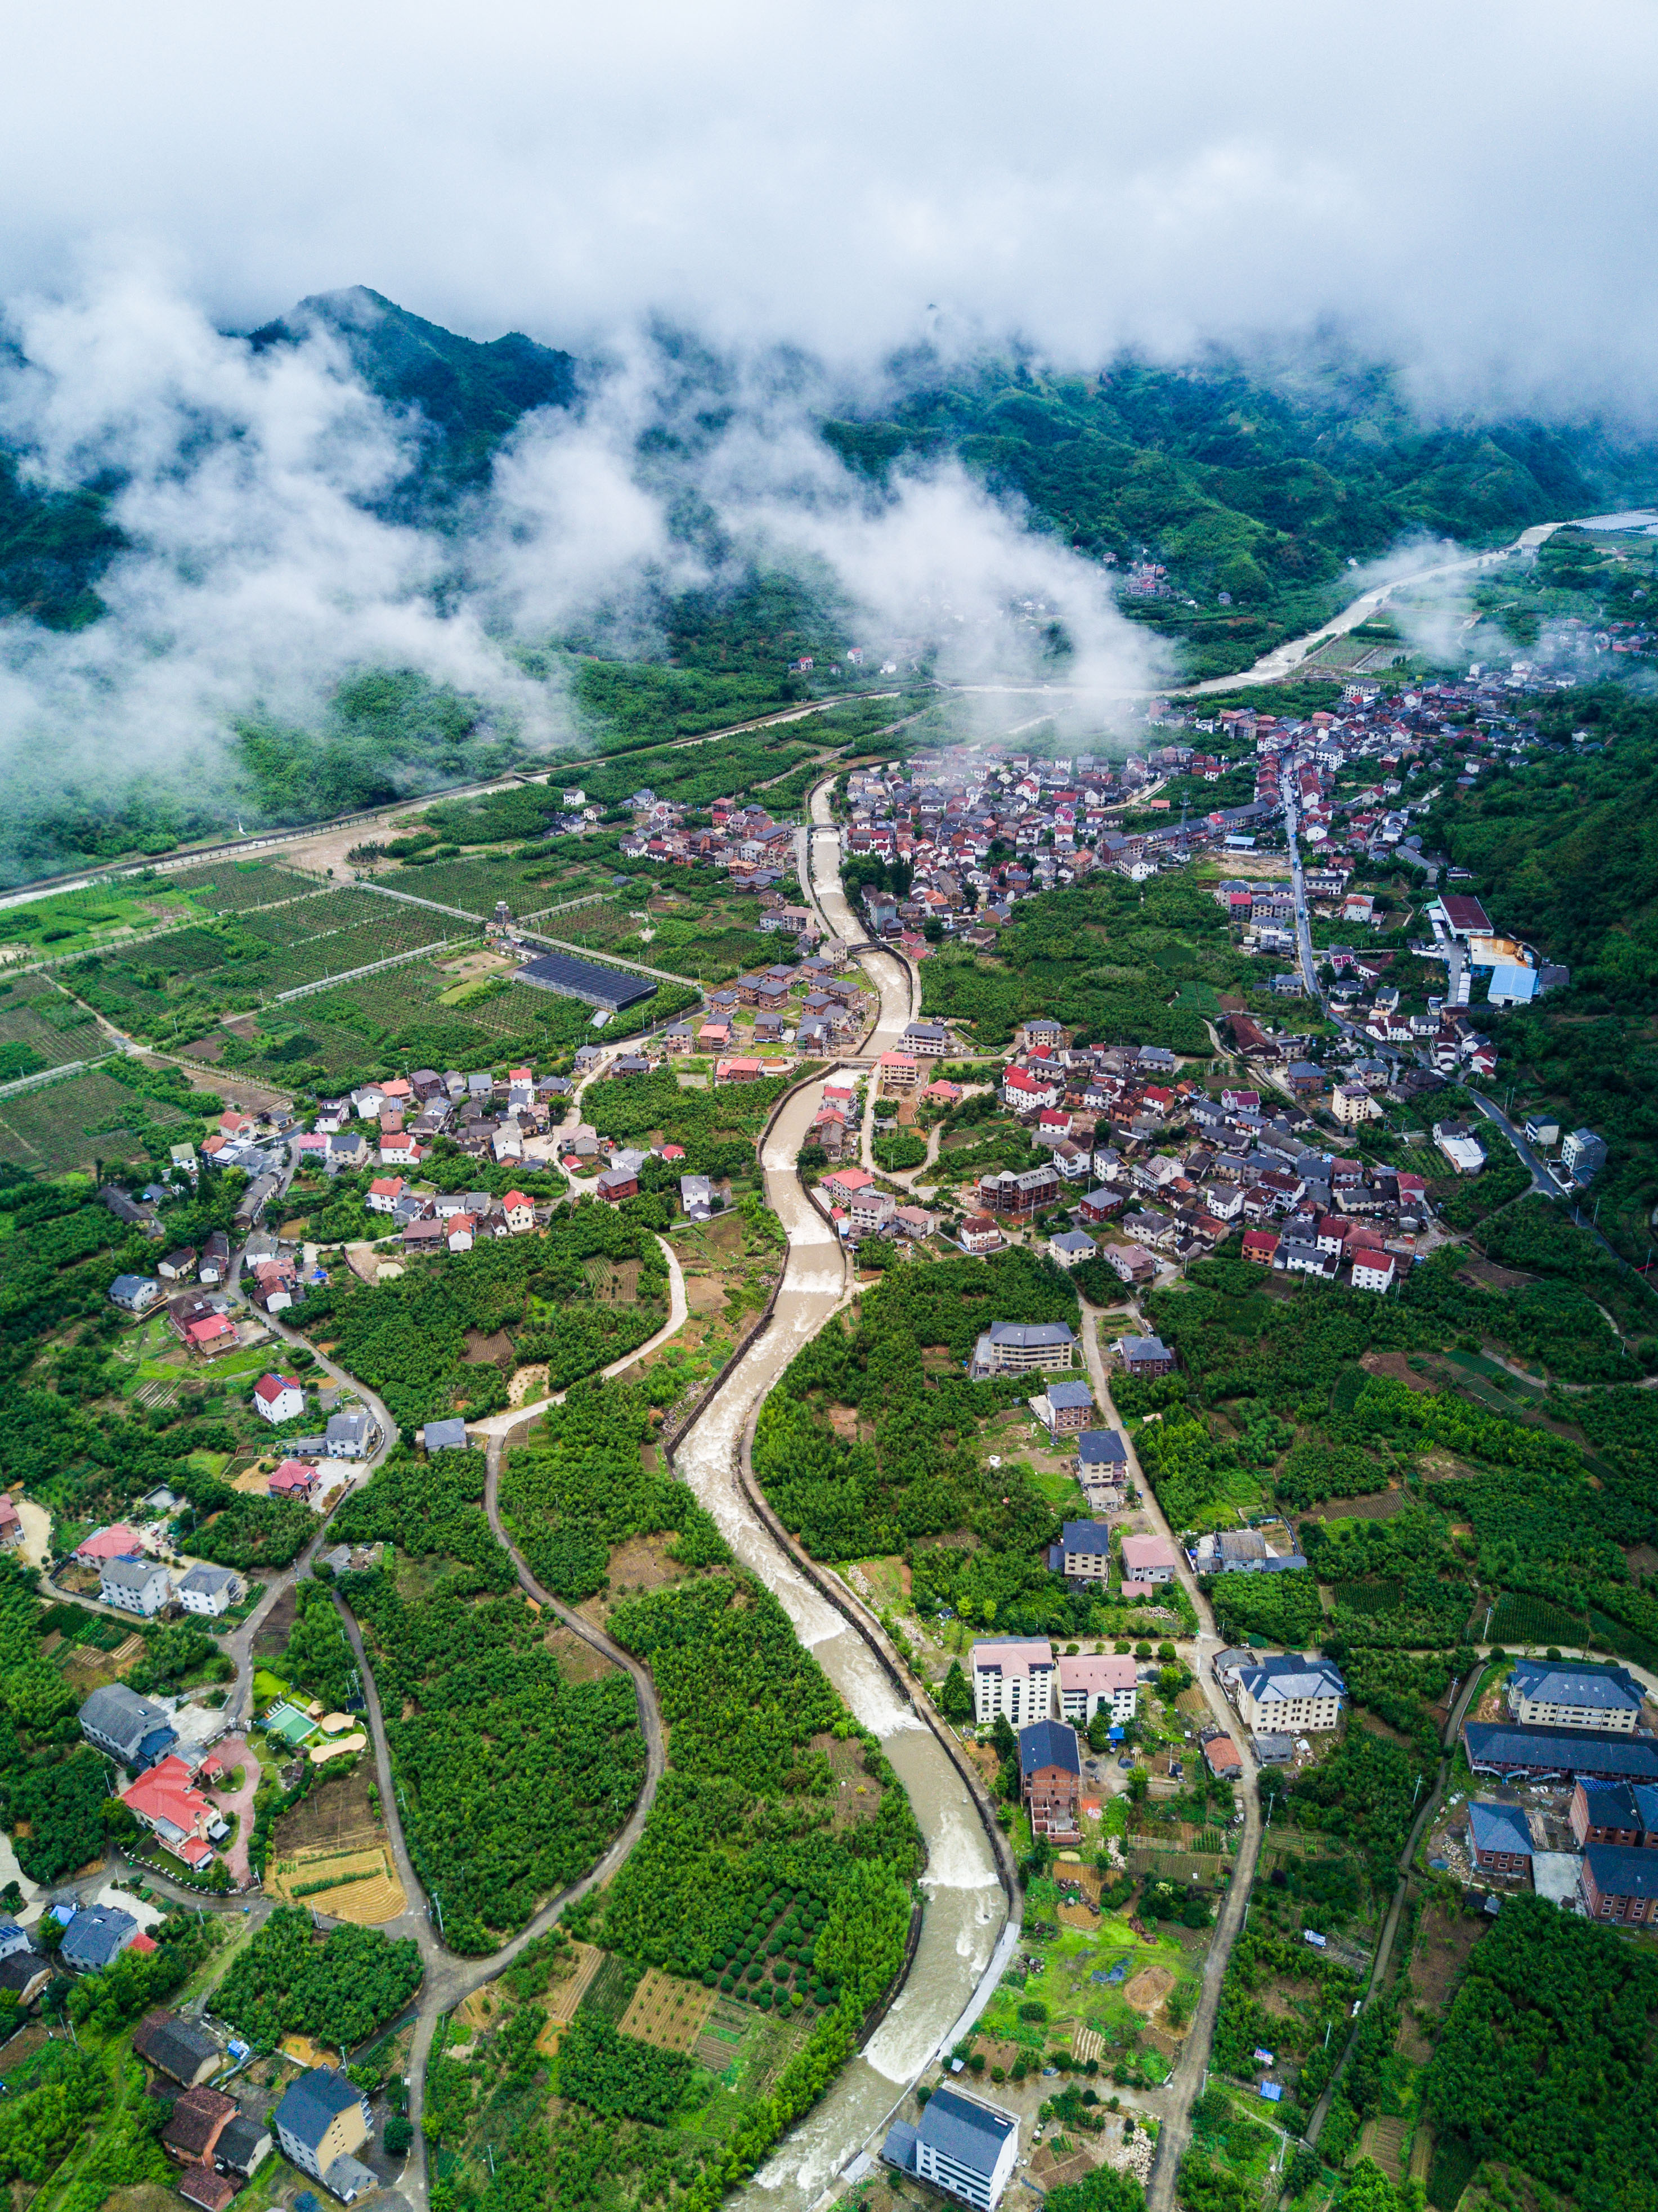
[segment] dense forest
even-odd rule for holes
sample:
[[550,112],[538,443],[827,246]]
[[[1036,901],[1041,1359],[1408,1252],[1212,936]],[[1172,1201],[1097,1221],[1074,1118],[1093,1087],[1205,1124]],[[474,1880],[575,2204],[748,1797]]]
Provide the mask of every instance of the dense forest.
[[288,2035],[301,2034],[320,2046],[350,2052],[406,2006],[423,1978],[418,1948],[411,1938],[392,1940],[378,1929],[339,1923],[322,1940],[314,1934],[308,1911],[279,1905],[237,1956],[215,1994],[215,2009],[259,2050],[275,2050]]

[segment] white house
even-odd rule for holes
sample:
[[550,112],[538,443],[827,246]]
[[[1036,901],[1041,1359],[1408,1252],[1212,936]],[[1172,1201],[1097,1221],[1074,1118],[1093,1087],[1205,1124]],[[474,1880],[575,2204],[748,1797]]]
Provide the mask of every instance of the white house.
[[1351,1269],[1351,1281],[1353,1288],[1383,1293],[1391,1288],[1397,1274],[1397,1262],[1394,1255],[1362,1249],[1355,1254]]
[[1099,1711],[1105,1710],[1114,1723],[1123,1723],[1135,1717],[1138,1692],[1135,1662],[1130,1656],[1100,1654],[1062,1656],[1058,1662],[1060,1710],[1066,1721],[1085,1727]]
[[1051,1644],[1047,1639],[1017,1638],[974,1644],[971,1657],[976,1723],[984,1727],[999,1716],[1005,1718],[1015,1729],[1052,1716],[1055,1666]]
[[101,1562],[100,1596],[104,1603],[149,1619],[163,1610],[173,1599],[173,1585],[167,1569],[158,1561],[148,1559],[132,1559],[116,1558]]
[[275,1426],[301,1416],[305,1409],[305,1392],[298,1377],[267,1372],[254,1385],[252,1399],[255,1410]]
[[178,1585],[178,1596],[185,1611],[206,1616],[217,1617],[240,1601],[244,1592],[241,1580],[231,1569],[203,1564],[192,1567]]
[[1304,1658],[1295,1653],[1265,1657],[1254,1665],[1241,1668],[1236,1677],[1236,1710],[1253,1734],[1328,1731],[1338,1726],[1345,1694],[1345,1680],[1333,1663],[1324,1657]]
[[1157,1534],[1124,1535],[1121,1545],[1124,1583],[1156,1584],[1167,1583],[1174,1578],[1178,1561],[1173,1544]]
[[915,2126],[900,2121],[890,2127],[880,2153],[884,2162],[975,2208],[975,2212],[993,2212],[1013,2173],[1018,2148],[1017,2119],[947,2084],[934,2091]]

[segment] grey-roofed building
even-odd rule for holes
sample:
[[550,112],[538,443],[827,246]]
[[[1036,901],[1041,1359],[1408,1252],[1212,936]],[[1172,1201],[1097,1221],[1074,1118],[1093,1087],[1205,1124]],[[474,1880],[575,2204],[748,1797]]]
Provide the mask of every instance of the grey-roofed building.
[[1281,1765],[1289,1763],[1294,1756],[1294,1739],[1287,1734],[1266,1732],[1251,1734],[1251,1742],[1258,1762],[1263,1765]]
[[148,2014],[133,2034],[132,2049],[152,2067],[187,2089],[206,2081],[224,2062],[224,2051],[216,2039],[197,2023],[187,2021],[174,2013],[158,2011]]
[[100,1563],[100,1596],[104,1603],[149,1619],[163,1610],[173,1600],[173,1584],[167,1570],[158,1560],[115,1558]]
[[1515,1666],[1509,1683],[1508,1701],[1509,1714],[1524,1726],[1582,1728],[1633,1734],[1643,1700],[1643,1687],[1623,1668],[1558,1662],[1521,1662]]
[[361,2196],[376,2193],[383,2185],[372,2169],[349,2154],[342,2154],[332,2160],[321,2178],[329,2192],[344,2203],[349,2204]]
[[273,2137],[265,2124],[240,2114],[226,2124],[214,2148],[215,2166],[219,2172],[248,2177],[256,2170],[273,2148]]
[[0,1920],[0,1961],[31,1948],[30,1938],[27,1931],[10,1920]]
[[328,1421],[325,1441],[327,1456],[337,1459],[356,1459],[364,1456],[368,1449],[372,1426],[372,1418],[367,1411],[334,1413]]
[[0,1959],[0,1993],[11,1995],[19,2011],[36,2002],[53,1977],[52,1961],[27,1946],[24,1949]]
[[367,2139],[371,2124],[370,2108],[361,2092],[339,2070],[320,2066],[312,2069],[292,2081],[270,2117],[283,2154],[304,2172],[324,2182],[336,2159],[347,2158]]
[[881,2153],[885,2162],[984,2212],[991,2212],[1011,2177],[1017,2156],[1018,2136],[1017,2118],[947,2084],[934,2091],[914,2128],[899,2123],[890,2130]]
[[1076,1730],[1066,1722],[1043,1718],[1021,1729],[1018,1737],[1022,1800],[1028,1809],[1034,1834],[1046,1834],[1051,1838],[1074,1837],[1078,1832],[1081,1762]]
[[1079,1470],[1127,1468],[1126,1443],[1121,1434],[1114,1430],[1093,1429],[1082,1431],[1076,1438]]
[[1060,1547],[1060,1570],[1068,1578],[1103,1583],[1108,1577],[1110,1561],[1110,1529],[1108,1524],[1090,1521],[1065,1522]]
[[1237,1674],[1236,1700],[1240,1715],[1252,1732],[1296,1732],[1328,1730],[1338,1726],[1345,1696],[1345,1680],[1328,1659],[1287,1654],[1264,1658]]
[[1580,1877],[1582,1899],[1591,1918],[1629,1923],[1644,1923],[1658,1920],[1658,1852],[1637,1847],[1590,1844],[1584,1851]]
[[1506,1875],[1529,1874],[1533,1855],[1533,1838],[1524,1810],[1517,1806],[1473,1800],[1467,1807],[1468,1838],[1473,1863],[1480,1872]]
[[1026,1324],[997,1322],[978,1339],[971,1363],[975,1376],[1004,1373],[1065,1371],[1073,1367],[1076,1340],[1069,1326],[1063,1322]]
[[1499,1774],[1561,1774],[1646,1783],[1658,1782],[1658,1739],[1601,1731],[1566,1728],[1532,1728],[1509,1724],[1466,1721],[1463,1725],[1463,1743],[1471,1768],[1476,1772]]
[[424,1447],[428,1454],[441,1450],[465,1450],[470,1448],[465,1420],[460,1417],[426,1422],[422,1433]]
[[1095,1416],[1096,1409],[1090,1383],[1080,1380],[1072,1382],[1057,1381],[1050,1383],[1045,1394],[1030,1402],[1054,1436],[1082,1432]]
[[127,1767],[132,1765],[147,1738],[168,1727],[167,1711],[118,1682],[100,1686],[91,1693],[78,1711],[79,1724],[87,1741]]
[[215,1618],[239,1601],[244,1591],[240,1577],[229,1568],[200,1563],[191,1568],[177,1586],[177,1595],[186,1611]]
[[1137,1377],[1156,1377],[1172,1372],[1175,1356],[1157,1336],[1119,1339],[1114,1347],[1129,1375]]
[[710,1218],[714,1211],[713,1187],[711,1178],[703,1176],[686,1174],[679,1178],[679,1193],[682,1212],[687,1219],[698,1222]]
[[1048,1249],[1058,1265],[1070,1268],[1096,1256],[1097,1247],[1094,1239],[1083,1231],[1073,1230],[1057,1233],[1049,1239]]
[[139,1922],[131,1915],[118,1908],[94,1905],[77,1911],[64,1934],[58,1956],[77,1972],[100,1972],[131,1944],[142,1931]]
[[659,987],[653,980],[551,951],[539,957],[515,971],[511,980],[562,995],[573,997],[603,1012],[612,1013],[654,996]]
[[155,1304],[161,1295],[161,1287],[158,1280],[133,1274],[122,1274],[116,1277],[111,1284],[108,1295],[112,1303],[130,1312],[142,1314]]

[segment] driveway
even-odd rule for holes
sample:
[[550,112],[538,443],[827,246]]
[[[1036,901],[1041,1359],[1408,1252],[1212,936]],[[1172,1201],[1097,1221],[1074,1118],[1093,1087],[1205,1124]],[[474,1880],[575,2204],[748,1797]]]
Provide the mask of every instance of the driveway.
[[215,1753],[230,1773],[240,1766],[245,1771],[241,1787],[234,1792],[218,1788],[209,1792],[211,1801],[227,1817],[236,1821],[236,1836],[222,1852],[238,1887],[246,1887],[250,1878],[249,1844],[253,1819],[253,1805],[261,1772],[258,1761],[244,1737],[238,1735],[223,1737],[214,1747]]

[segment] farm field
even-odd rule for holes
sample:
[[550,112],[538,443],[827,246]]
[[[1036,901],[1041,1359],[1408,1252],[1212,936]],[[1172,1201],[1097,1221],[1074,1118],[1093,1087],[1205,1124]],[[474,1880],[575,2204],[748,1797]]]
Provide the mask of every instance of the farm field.
[[552,863],[524,862],[517,854],[505,851],[376,870],[374,878],[393,890],[459,908],[484,920],[491,916],[498,902],[504,898],[516,916],[589,889],[599,888],[598,881],[579,881],[584,872],[562,869]]
[[100,1158],[107,1164],[140,1161],[150,1156],[151,1145],[144,1132],[152,1125],[161,1133],[178,1132],[185,1121],[182,1111],[170,1103],[131,1091],[95,1069],[0,1101],[0,1159],[46,1176],[91,1166]]
[[158,878],[138,891],[129,886],[93,886],[0,909],[0,947],[9,948],[9,957],[70,955],[106,938],[133,930],[150,927],[173,916],[188,916],[191,903],[168,879]]
[[0,1083],[12,1081],[56,1066],[94,1057],[106,1047],[93,1017],[45,975],[26,975],[9,984],[0,980]]
[[254,860],[243,861],[224,860],[156,879],[170,888],[188,895],[191,905],[211,915],[243,912],[307,894],[318,889],[316,878],[275,862]]

